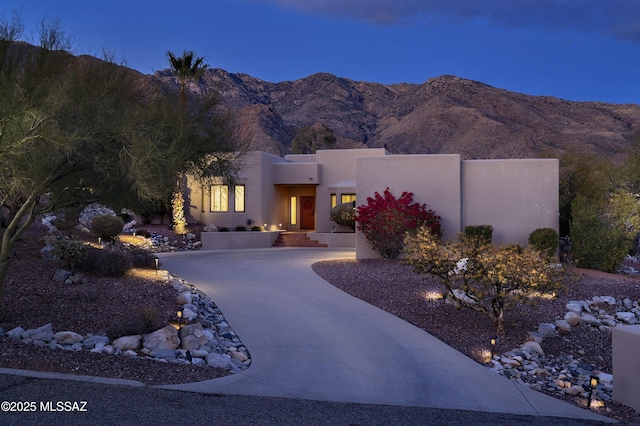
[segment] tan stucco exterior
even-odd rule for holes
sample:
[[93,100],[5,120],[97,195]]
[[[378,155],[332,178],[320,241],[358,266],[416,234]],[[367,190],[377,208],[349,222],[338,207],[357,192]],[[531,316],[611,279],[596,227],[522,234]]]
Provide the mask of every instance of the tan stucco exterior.
[[[314,201],[314,215],[309,229],[319,234],[346,231],[330,220],[331,199],[332,193],[339,201],[342,194],[356,194],[358,206],[365,203],[367,198],[388,188],[397,198],[404,191],[413,192],[414,201],[425,204],[439,215],[446,238],[453,238],[467,225],[493,225],[495,244],[526,243],[530,233],[537,228],[546,227],[558,230],[558,161],[553,159],[493,160],[463,160],[456,154],[424,155],[390,155],[385,149],[356,149],[352,150],[327,150],[308,155],[290,155],[283,158],[260,152],[252,152],[246,155],[238,184],[245,185],[245,212],[233,212],[233,190],[230,189],[229,212],[211,212],[209,188],[202,195],[199,188],[191,188],[189,201],[191,217],[203,223],[232,228],[246,224],[248,219],[253,220],[255,225],[267,225],[268,230],[301,230],[302,198],[308,203],[310,197]],[[369,246],[360,232],[356,232],[356,256],[360,259],[379,257]],[[294,196],[295,210],[290,208]]]

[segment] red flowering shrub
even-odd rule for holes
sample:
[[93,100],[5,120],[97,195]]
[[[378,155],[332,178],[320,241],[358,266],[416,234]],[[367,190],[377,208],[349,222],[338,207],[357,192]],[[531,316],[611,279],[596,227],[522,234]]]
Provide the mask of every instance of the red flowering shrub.
[[387,188],[382,196],[376,191],[374,198],[368,197],[367,204],[358,207],[355,219],[358,224],[358,228],[365,236],[367,241],[373,249],[385,258],[396,258],[402,251],[406,233],[426,225],[434,235],[441,236],[440,217],[436,215],[433,210],[427,210],[425,204],[412,203],[412,192],[403,192],[400,198],[396,199]]

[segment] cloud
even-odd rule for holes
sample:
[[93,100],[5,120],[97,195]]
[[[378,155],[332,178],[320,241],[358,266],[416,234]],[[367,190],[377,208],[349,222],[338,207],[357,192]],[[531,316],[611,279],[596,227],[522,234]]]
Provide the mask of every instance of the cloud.
[[432,23],[463,23],[470,20],[479,19],[485,20],[493,25],[511,28],[541,28],[554,32],[573,30],[589,33],[603,34],[640,43],[640,1],[635,0],[459,0],[269,0],[258,0],[297,10],[304,13],[349,18],[384,25],[392,25],[417,19]]

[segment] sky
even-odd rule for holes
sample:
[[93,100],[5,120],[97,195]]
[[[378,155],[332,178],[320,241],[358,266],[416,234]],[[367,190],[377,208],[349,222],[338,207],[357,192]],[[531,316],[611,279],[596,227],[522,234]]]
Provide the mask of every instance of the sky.
[[23,40],[37,44],[37,30],[42,20],[59,20],[61,27],[73,40],[73,53],[102,57],[104,50],[141,72],[148,74],[168,67],[167,50],[178,54],[191,49],[205,58],[210,67],[249,75],[270,82],[293,81],[322,71],[353,80],[386,84],[403,83],[421,83],[442,75],[452,75],[520,93],[557,97],[566,100],[640,104],[640,0],[193,0],[185,2],[173,0],[1,0],[0,19],[7,23],[17,11],[24,24]]

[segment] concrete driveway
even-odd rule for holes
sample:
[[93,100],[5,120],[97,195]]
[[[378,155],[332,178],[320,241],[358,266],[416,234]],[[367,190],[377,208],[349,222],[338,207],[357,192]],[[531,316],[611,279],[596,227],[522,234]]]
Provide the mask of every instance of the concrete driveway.
[[203,291],[213,299],[251,354],[253,363],[247,370],[231,376],[198,383],[166,386],[166,388],[207,393],[298,398],[327,401],[454,409],[539,416],[552,416],[607,421],[611,420],[542,394],[495,374],[427,333],[385,312],[340,291],[315,274],[310,266],[317,261],[354,258],[353,250],[271,248],[260,249],[166,253],[159,255],[163,268],[185,279]]

